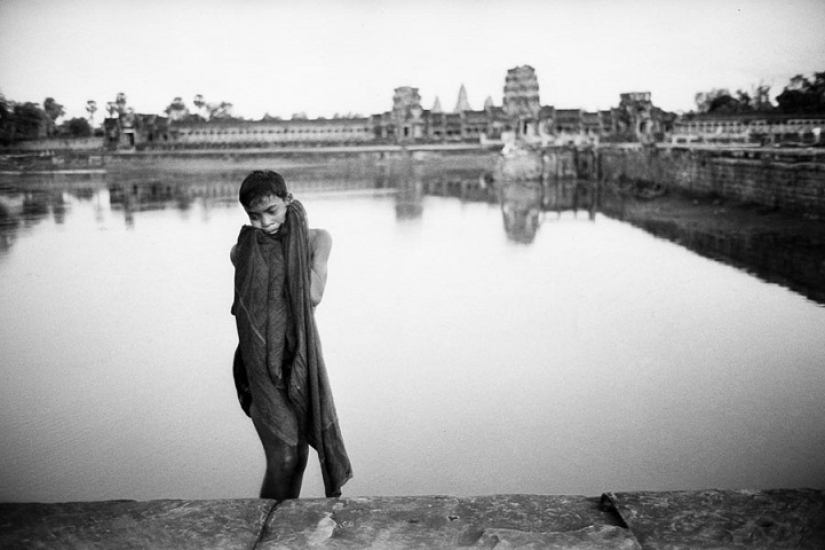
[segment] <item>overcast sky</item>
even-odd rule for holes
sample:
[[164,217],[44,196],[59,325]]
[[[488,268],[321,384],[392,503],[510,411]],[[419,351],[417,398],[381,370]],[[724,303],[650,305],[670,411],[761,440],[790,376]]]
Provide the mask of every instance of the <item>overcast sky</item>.
[[43,102],[49,95],[65,106],[68,116],[85,116],[86,100],[95,99],[101,109],[120,92],[126,93],[129,105],[144,113],[161,113],[177,95],[190,106],[195,93],[212,102],[231,101],[236,115],[258,119],[266,113],[286,117],[300,110],[313,117],[352,112],[366,115],[390,110],[394,88],[407,85],[419,88],[424,109],[431,108],[437,96],[445,110],[453,110],[461,84],[465,84],[472,109],[481,109],[487,96],[500,106],[507,69],[528,64],[537,70],[542,104],[563,108],[606,109],[617,105],[620,92],[651,91],[654,104],[669,111],[693,110],[695,93],[713,88],[749,89],[760,83],[770,84],[773,99],[793,75],[825,70],[825,0],[391,0],[0,0],[0,90],[9,100]]

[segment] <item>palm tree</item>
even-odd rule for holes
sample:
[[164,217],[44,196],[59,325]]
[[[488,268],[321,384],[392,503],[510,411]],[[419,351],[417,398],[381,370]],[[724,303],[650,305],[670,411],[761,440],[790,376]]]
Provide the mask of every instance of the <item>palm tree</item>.
[[97,110],[97,105],[95,100],[88,100],[87,102],[86,109],[89,114],[89,122],[93,133],[94,131],[94,115]]
[[193,101],[194,106],[200,111],[201,111],[201,115],[203,116],[203,111],[206,104],[204,98],[205,97],[201,94],[196,94]]
[[47,115],[47,137],[50,137],[55,134],[56,128],[56,120],[65,114],[63,106],[55,101],[53,97],[47,97],[44,102],[44,110]]

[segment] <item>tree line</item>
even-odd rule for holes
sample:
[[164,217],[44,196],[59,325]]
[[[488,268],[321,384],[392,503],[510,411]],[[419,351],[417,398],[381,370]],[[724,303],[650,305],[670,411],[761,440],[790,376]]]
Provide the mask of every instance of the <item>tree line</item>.
[[[97,102],[89,99],[86,105],[87,117],[75,117],[58,124],[57,120],[65,115],[64,107],[52,97],[46,97],[42,104],[30,101],[20,102],[9,100],[0,91],[0,145],[8,145],[21,141],[58,137],[80,138],[103,134],[103,129],[95,126],[95,115],[98,110]],[[245,119],[233,116],[233,104],[226,101],[211,102],[206,100],[202,94],[196,94],[192,100],[193,109],[189,108],[181,97],[175,97],[164,111],[170,121],[202,122],[217,121],[237,121]],[[106,103],[106,110],[110,118],[117,120],[119,125],[135,123],[135,110],[127,104],[126,93],[119,93],[114,100]],[[307,120],[307,113],[300,112],[292,115],[292,120]],[[344,115],[335,114],[334,118],[360,117],[360,115],[348,113]],[[262,120],[283,120],[279,117],[265,114]]]
[[[216,120],[228,120],[232,121],[245,120],[232,114],[233,104],[225,101],[215,102],[207,102],[202,94],[196,94],[193,100],[194,111],[188,108],[182,97],[176,97],[164,111],[170,121],[205,122]],[[359,118],[363,115],[351,113],[343,114],[336,113],[332,119],[345,118]],[[308,116],[304,111],[291,114],[291,120],[307,120]],[[267,113],[261,118],[265,121],[271,121],[284,120],[280,117],[271,115]]]
[[732,94],[728,89],[718,88],[696,94],[695,99],[698,113],[721,114],[771,113],[790,114],[825,114],[825,71],[814,73],[811,79],[800,74],[792,77],[781,93],[775,98],[776,104],[770,101],[770,87],[763,84],[756,86],[749,92],[740,89]]

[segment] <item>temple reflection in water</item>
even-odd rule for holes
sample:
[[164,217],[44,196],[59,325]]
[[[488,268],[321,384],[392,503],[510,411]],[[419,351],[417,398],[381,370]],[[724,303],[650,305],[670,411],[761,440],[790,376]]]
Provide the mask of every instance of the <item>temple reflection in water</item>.
[[[470,161],[418,158],[408,155],[367,163],[360,160],[340,159],[311,167],[288,163],[282,170],[296,196],[323,193],[385,193],[394,195],[396,219],[401,222],[419,219],[425,212],[425,197],[449,197],[462,201],[483,202],[500,207],[503,231],[509,241],[528,245],[536,239],[541,227],[568,211],[579,219],[594,221],[598,212],[621,220],[626,197],[591,180],[579,180],[565,176],[569,169],[561,164],[546,171],[543,178],[525,181],[503,179],[493,165]],[[175,209],[185,213],[198,201],[205,208],[237,206],[237,189],[246,169],[231,169],[224,172],[207,175],[177,171],[157,172],[147,178],[143,173],[130,172],[67,176],[30,176],[6,179],[0,186],[0,254],[6,253],[14,246],[20,232],[47,219],[62,225],[70,213],[72,201],[107,201],[112,212],[122,212],[127,227],[134,223],[136,212]],[[678,243],[702,255],[729,263],[767,280],[787,286],[821,303],[825,303],[825,284],[817,267],[825,261],[825,252],[814,242],[806,242],[804,238],[782,239],[776,235],[749,236],[733,234],[713,234],[699,226],[691,227],[654,220],[633,222],[653,234]]]

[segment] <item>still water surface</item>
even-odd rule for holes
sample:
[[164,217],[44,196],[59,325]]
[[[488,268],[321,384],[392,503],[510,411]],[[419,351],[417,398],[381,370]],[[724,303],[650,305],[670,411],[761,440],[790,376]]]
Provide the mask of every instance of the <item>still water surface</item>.
[[[295,189],[315,227],[326,227],[335,238],[328,287],[317,317],[343,432],[356,475],[344,488],[344,496],[377,495],[529,493],[597,495],[604,491],[723,488],[825,487],[825,309],[803,297],[601,215],[543,213],[533,242],[516,242],[505,234],[500,205],[404,192],[370,181],[354,190]],[[256,497],[264,467],[263,453],[251,423],[238,406],[231,376],[231,359],[237,339],[230,310],[233,274],[227,254],[246,218],[232,196],[238,180],[217,176],[199,181],[201,192],[183,201],[162,184],[158,201],[128,200],[138,188],[116,185],[105,178],[36,183],[48,199],[32,205],[31,195],[6,187],[0,257],[0,501],[57,501],[177,498],[189,499]],[[303,497],[324,496],[315,454],[310,459]]]

